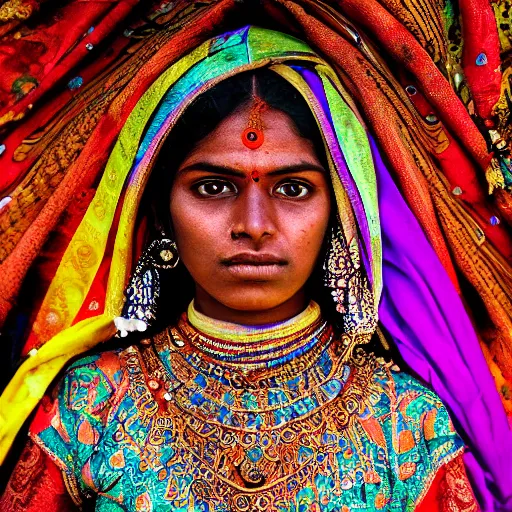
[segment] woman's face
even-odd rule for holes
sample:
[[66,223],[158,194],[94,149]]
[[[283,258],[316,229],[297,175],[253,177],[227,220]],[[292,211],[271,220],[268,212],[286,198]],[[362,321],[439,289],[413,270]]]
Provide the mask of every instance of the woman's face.
[[263,113],[264,142],[260,148],[253,150],[242,144],[241,135],[248,123],[249,109],[243,108],[221,122],[216,129],[196,145],[179,168],[171,192],[170,213],[180,257],[196,284],[195,306],[203,313],[214,318],[237,323],[256,324],[275,322],[289,318],[302,311],[307,303],[304,286],[314,267],[326,232],[330,214],[330,193],[327,175],[315,153],[312,143],[298,135],[290,118],[278,110],[268,110]]

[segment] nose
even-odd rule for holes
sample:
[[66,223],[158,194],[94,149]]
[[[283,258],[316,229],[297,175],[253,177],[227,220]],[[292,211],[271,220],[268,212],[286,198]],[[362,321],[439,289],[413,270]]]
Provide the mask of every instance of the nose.
[[262,241],[266,238],[274,235],[276,231],[276,226],[273,206],[271,197],[263,187],[256,183],[251,182],[237,198],[233,212],[233,225],[231,236],[234,241],[242,238],[246,238],[258,243]]

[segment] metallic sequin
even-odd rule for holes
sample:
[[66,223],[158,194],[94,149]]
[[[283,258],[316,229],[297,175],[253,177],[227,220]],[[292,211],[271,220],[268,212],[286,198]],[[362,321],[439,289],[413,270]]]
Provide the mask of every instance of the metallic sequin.
[[79,76],[77,76],[69,81],[68,83],[68,87],[70,90],[74,90],[80,88],[83,84],[83,78]]
[[486,54],[482,52],[477,57],[475,62],[477,66],[483,66],[487,64],[488,62]]

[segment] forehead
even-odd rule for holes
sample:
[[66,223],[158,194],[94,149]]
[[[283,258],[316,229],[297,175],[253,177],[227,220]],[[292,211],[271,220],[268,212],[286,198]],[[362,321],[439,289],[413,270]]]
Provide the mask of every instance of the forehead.
[[307,162],[321,165],[312,142],[300,136],[298,130],[293,121],[287,114],[275,109],[268,109],[261,114],[264,137],[264,143],[257,149],[250,149],[242,141],[242,134],[248,126],[250,111],[250,107],[245,107],[238,110],[220,122],[218,126],[195,146],[185,159],[180,167],[184,167],[199,161],[206,161],[213,164],[248,165],[253,167],[270,168]]

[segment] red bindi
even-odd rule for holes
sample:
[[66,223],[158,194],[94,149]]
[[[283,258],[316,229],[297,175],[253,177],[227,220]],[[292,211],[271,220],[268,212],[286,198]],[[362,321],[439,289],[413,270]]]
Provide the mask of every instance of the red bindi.
[[264,139],[263,131],[259,129],[251,127],[247,127],[242,134],[242,141],[244,145],[250,149],[256,149],[260,147],[263,143]]

